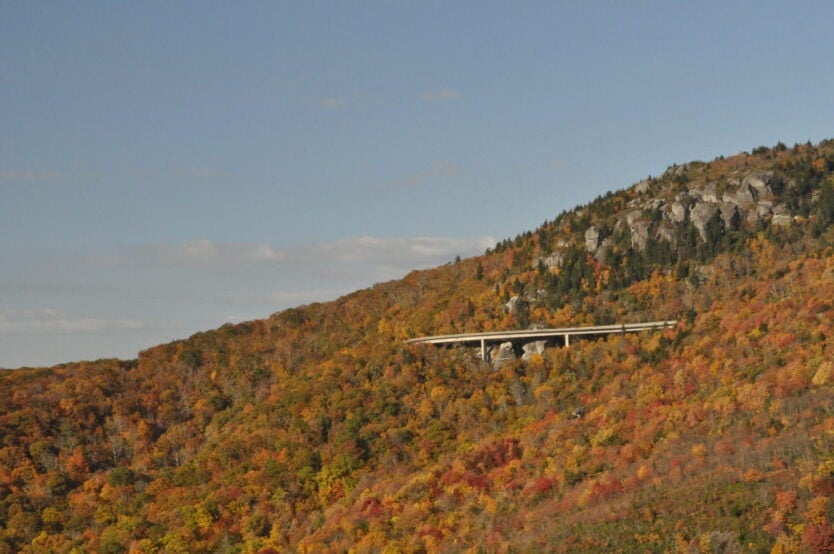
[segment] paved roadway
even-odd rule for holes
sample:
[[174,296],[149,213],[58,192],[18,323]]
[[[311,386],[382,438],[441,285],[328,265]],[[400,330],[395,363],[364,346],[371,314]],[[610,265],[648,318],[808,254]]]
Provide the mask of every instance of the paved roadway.
[[570,346],[570,336],[595,335],[600,335],[662,329],[677,324],[676,320],[580,327],[517,330],[513,331],[498,331],[429,336],[410,339],[404,342],[411,344],[480,344],[482,358],[486,360],[486,344],[508,341],[512,342],[525,340],[541,340],[561,337],[564,345]]

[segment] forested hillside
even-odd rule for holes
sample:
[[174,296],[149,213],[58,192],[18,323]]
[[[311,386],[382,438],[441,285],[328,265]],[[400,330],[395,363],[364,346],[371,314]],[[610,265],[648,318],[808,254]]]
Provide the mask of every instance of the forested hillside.
[[[762,147],[730,157],[672,166],[666,172],[562,214],[476,258],[459,260],[329,302],[286,310],[262,320],[231,325],[143,351],[135,361],[106,360],[0,372],[0,552],[452,552],[633,551],[728,552],[834,552],[834,140],[815,145]],[[586,325],[678,319],[674,329],[580,341],[498,367],[481,360],[475,350],[403,344],[410,337],[456,332]]]

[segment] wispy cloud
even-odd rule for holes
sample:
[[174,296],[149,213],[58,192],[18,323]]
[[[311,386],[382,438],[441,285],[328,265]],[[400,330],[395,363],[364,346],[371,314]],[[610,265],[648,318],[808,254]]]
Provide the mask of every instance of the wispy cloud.
[[420,96],[420,100],[429,103],[443,103],[455,101],[461,99],[461,94],[456,90],[447,88],[443,88],[438,90],[421,92]]
[[268,293],[263,295],[262,299],[269,304],[286,306],[287,305],[299,305],[314,302],[319,302],[337,298],[353,291],[347,287],[338,289],[316,289],[297,291],[281,291]]
[[41,335],[102,334],[112,332],[141,332],[176,329],[180,325],[175,322],[155,321],[132,319],[119,319],[84,317],[73,317],[54,309],[39,309],[37,310],[12,310],[0,311],[0,335]]
[[169,264],[201,265],[212,264],[226,264],[283,260],[284,254],[265,244],[233,243],[216,243],[206,239],[198,239],[198,240],[184,241],[175,246],[162,246],[154,249],[155,258]]
[[384,238],[367,236],[345,238],[332,242],[315,244],[300,253],[313,256],[318,259],[339,262],[370,264],[383,264],[387,266],[397,266],[409,268],[413,266],[422,266],[427,263],[442,263],[458,255],[470,255],[475,251],[480,252],[494,244],[494,240],[490,237],[472,240],[467,240],[442,237]]
[[453,163],[445,160],[435,160],[430,163],[427,168],[419,172],[397,179],[382,183],[365,185],[363,188],[374,190],[386,190],[391,191],[415,188],[427,181],[433,178],[454,176],[461,173],[460,167]]
[[345,237],[335,241],[295,247],[287,252],[285,270],[305,276],[310,283],[318,282],[320,286],[351,286],[354,290],[374,283],[399,278],[412,270],[434,267],[452,261],[456,256],[465,257],[483,253],[484,249],[494,247],[495,241],[491,236],[472,239],[461,239],[446,237],[383,238],[369,236]]
[[61,178],[61,173],[53,170],[12,169],[2,169],[0,172],[0,180],[5,181],[34,182],[55,180]]
[[334,277],[330,282],[369,285],[367,284],[399,278],[411,270],[433,267],[449,262],[458,256],[465,257],[480,253],[495,244],[491,237],[469,240],[440,237],[384,238],[365,236],[344,238],[333,242],[314,244],[296,249],[292,254],[297,270],[312,276],[328,274]]
[[[395,237],[353,236],[330,241],[290,245],[222,242],[200,239],[165,245],[123,248],[118,251],[80,255],[66,255],[48,262],[49,271],[42,271],[45,280],[25,285],[4,282],[0,275],[0,294],[10,291],[18,309],[0,309],[0,366],[47,365],[71,359],[93,359],[104,356],[133,356],[139,349],[202,329],[210,329],[230,320],[254,319],[283,308],[332,299],[376,283],[402,277],[411,270],[432,267],[452,261],[457,256],[466,257],[481,253],[496,243],[491,237],[467,238],[439,237]],[[45,301],[50,309],[24,309],[30,306],[42,306]],[[441,164],[434,171],[448,171]],[[84,283],[81,289],[72,283]]]
[[459,239],[443,237],[382,238],[369,236],[345,237],[334,241],[298,245],[282,249],[266,244],[234,243],[218,243],[205,239],[186,241],[174,246],[163,246],[153,249],[153,257],[156,263],[192,266],[219,265],[243,268],[247,266],[268,263],[280,266],[289,271],[311,267],[326,272],[328,267],[334,265],[381,266],[405,270],[435,264],[441,264],[456,256],[467,256],[481,253],[487,248],[494,246],[494,238]]

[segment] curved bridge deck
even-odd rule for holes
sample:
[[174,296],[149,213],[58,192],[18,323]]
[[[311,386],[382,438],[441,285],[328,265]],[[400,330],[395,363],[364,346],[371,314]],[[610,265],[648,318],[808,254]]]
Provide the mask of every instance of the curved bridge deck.
[[437,345],[460,344],[480,345],[482,359],[486,359],[486,344],[505,342],[519,342],[525,340],[559,340],[566,347],[570,346],[570,336],[602,335],[655,330],[673,326],[678,322],[675,320],[638,323],[561,328],[536,329],[441,335],[414,338],[404,341],[408,344],[433,344]]

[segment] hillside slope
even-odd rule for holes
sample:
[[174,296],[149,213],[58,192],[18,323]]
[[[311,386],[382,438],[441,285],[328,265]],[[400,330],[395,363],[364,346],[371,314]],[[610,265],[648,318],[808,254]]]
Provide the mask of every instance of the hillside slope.
[[[756,149],[752,153],[683,165],[565,213],[479,257],[420,272],[328,302],[284,311],[262,320],[224,327],[142,352],[136,361],[105,360],[0,374],[0,552],[30,551],[243,552],[356,552],[725,551],[831,551],[834,541],[834,141]],[[495,368],[468,349],[404,345],[404,340],[418,335],[545,326],[571,326],[678,318],[675,329],[577,342]]]

